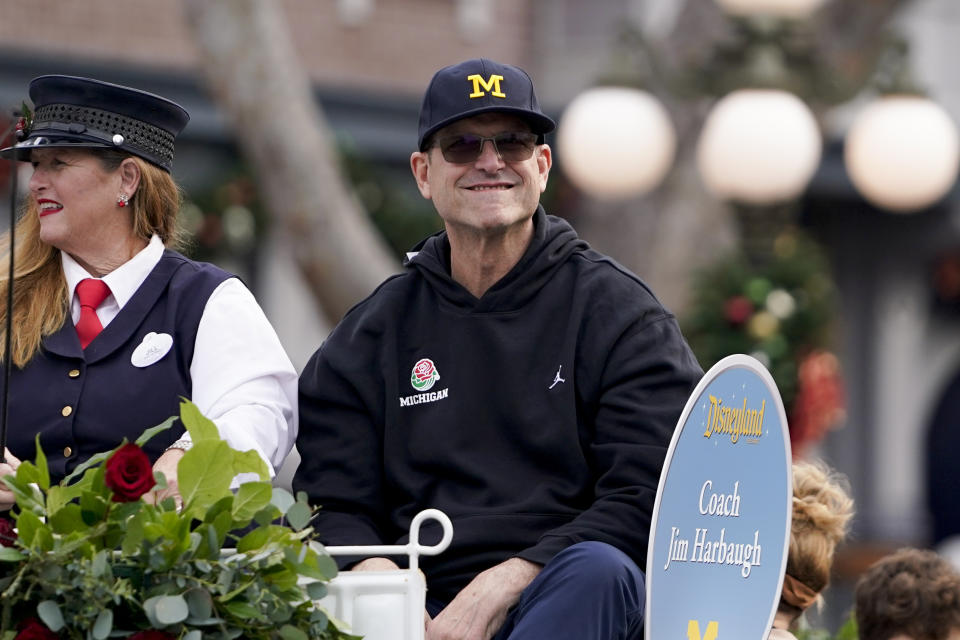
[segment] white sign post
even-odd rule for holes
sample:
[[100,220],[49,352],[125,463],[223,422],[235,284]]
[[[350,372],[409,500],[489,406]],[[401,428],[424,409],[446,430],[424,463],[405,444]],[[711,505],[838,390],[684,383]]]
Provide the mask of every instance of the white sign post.
[[790,536],[792,493],[791,456],[787,424],[782,401],[771,375],[757,360],[742,354],[725,357],[707,372],[688,400],[673,436],[661,475],[652,521],[646,573],[647,591],[645,633],[647,640],[766,640],[779,602]]

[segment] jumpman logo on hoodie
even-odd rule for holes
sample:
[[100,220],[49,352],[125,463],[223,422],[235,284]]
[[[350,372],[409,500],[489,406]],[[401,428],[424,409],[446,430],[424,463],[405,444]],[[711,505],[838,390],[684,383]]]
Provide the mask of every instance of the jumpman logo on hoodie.
[[557,384],[565,382],[565,379],[561,377],[562,364],[558,369],[552,384],[548,388],[548,390],[554,388]]

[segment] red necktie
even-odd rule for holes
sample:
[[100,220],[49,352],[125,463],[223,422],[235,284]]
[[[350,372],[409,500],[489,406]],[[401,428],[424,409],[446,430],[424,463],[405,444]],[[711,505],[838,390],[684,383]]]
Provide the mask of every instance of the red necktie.
[[76,294],[81,306],[81,312],[76,327],[77,332],[82,348],[86,348],[89,343],[102,331],[103,327],[96,313],[96,309],[106,298],[111,293],[108,285],[101,280],[88,278],[79,282],[76,288]]

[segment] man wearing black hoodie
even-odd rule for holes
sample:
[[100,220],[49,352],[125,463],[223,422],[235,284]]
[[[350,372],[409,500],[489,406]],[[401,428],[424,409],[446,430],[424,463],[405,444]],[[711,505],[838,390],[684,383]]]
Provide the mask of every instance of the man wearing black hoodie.
[[[446,229],[424,240],[407,259],[404,272],[385,281],[373,294],[350,311],[308,363],[301,376],[299,450],[303,459],[293,485],[322,507],[314,524],[325,544],[401,544],[413,515],[427,506],[444,510],[454,522],[453,544],[440,556],[421,560],[429,584],[427,639],[585,639],[640,638],[644,609],[644,574],[649,528],[659,476],[675,423],[702,372],[671,315],[636,276],[590,248],[564,220],[547,215],[539,204],[553,160],[543,138],[555,125],[540,109],[528,74],[516,67],[478,58],[437,71],[427,90],[420,116],[419,147],[410,160],[420,193],[434,203]],[[397,568],[389,559],[372,557],[357,564],[353,570]]]

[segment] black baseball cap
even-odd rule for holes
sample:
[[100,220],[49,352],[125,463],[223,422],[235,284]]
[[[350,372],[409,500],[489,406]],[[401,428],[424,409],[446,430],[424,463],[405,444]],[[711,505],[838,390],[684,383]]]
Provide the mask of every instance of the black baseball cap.
[[174,140],[188,122],[189,114],[179,105],[160,96],[136,89],[88,78],[60,75],[46,75],[32,79],[28,93],[34,105],[33,113],[21,119],[17,131],[18,143],[1,150],[0,154],[27,160],[32,149],[61,147],[78,148],[114,148],[136,155],[169,172],[173,163]]
[[418,147],[422,152],[428,138],[438,130],[458,120],[488,112],[500,112],[516,114],[529,122],[532,132],[540,136],[538,142],[543,143],[543,135],[555,130],[555,122],[541,111],[531,78],[526,72],[518,67],[479,57],[444,68],[435,73],[427,88],[420,111]]

